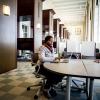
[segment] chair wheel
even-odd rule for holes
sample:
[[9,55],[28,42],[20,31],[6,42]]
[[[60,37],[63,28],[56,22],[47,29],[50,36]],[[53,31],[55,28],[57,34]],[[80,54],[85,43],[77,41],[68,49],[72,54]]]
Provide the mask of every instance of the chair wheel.
[[33,66],[36,64],[32,63],[30,64]]
[[28,92],[30,89],[30,87],[28,87],[27,90]]
[[38,96],[36,95],[35,94],[34,99],[38,99]]

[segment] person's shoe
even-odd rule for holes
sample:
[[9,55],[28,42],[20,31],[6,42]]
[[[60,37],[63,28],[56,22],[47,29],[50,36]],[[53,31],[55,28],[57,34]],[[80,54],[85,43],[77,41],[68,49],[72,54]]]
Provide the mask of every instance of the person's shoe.
[[48,98],[52,98],[56,96],[57,95],[56,91],[52,88],[48,89],[44,89],[43,94],[44,92],[44,95]]
[[51,98],[52,97],[49,92],[49,89],[44,89],[43,92],[44,96],[48,98]]
[[49,91],[49,94],[53,97],[55,97],[57,94],[55,89],[51,88]]

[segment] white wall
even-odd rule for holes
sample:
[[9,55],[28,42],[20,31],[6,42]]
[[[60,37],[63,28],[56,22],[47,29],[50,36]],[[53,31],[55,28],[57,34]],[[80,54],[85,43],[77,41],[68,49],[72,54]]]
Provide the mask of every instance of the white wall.
[[80,44],[81,42],[80,41],[68,40],[67,41],[67,52],[80,52]]
[[82,41],[81,48],[81,55],[88,56],[95,56],[95,42],[87,41]]
[[[68,40],[81,41],[83,40],[83,25],[82,24],[80,25],[71,25],[67,26],[67,28],[70,33],[70,39]],[[80,32],[78,32],[79,29]]]
[[[35,16],[34,16],[34,51],[36,53],[38,52],[40,46],[42,45],[42,0],[35,0],[35,9],[34,10],[35,11],[35,14],[34,14]],[[39,25],[39,27],[37,27]],[[40,4],[38,5],[38,4]],[[38,7],[38,8],[37,7]],[[39,12],[38,12],[39,11]],[[40,25],[39,24],[40,24]]]

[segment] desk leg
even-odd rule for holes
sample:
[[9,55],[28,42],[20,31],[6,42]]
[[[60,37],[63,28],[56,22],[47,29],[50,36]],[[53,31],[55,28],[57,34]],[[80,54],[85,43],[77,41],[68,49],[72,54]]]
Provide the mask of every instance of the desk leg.
[[93,84],[94,86],[94,79],[92,78],[90,78],[90,84],[89,91],[89,95],[88,100],[93,100],[94,88]]
[[89,88],[90,78],[86,78],[86,90],[87,98],[89,95]]
[[66,95],[65,100],[70,100],[70,90],[71,78],[69,75],[67,78],[67,82],[66,91]]

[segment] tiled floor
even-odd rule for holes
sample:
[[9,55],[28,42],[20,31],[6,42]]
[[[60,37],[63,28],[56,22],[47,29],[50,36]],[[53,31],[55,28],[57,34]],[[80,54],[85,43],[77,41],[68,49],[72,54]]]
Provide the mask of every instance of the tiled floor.
[[[34,74],[32,74],[34,70],[34,66],[31,66],[31,62],[18,62],[18,68],[8,72],[0,75],[0,100],[34,100],[34,94],[36,93],[36,89],[34,90],[27,91],[27,87],[34,84],[38,83],[41,80],[36,78],[35,78]],[[41,100],[45,100],[47,99],[42,96],[40,99]]]
[[[41,80],[36,78],[35,78],[34,74],[32,74],[34,70],[35,67],[33,66],[31,66],[31,62],[18,62],[17,67],[18,65],[17,69],[15,69],[6,73],[2,74],[0,74],[0,100],[34,100],[34,96],[37,90],[37,89],[32,90],[34,89],[32,89],[29,91],[27,91],[27,87],[34,84],[38,83]],[[71,93],[71,100],[86,100],[86,95],[83,93]],[[96,80],[95,89],[95,99],[93,100],[100,100],[100,81],[98,80]],[[64,94],[65,95],[64,91],[62,92],[63,91],[58,91],[58,93],[57,97],[56,97],[52,99],[49,100],[66,100],[63,98],[65,98]],[[43,96],[43,95],[38,99],[41,100],[46,100],[48,99]]]

